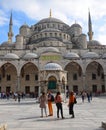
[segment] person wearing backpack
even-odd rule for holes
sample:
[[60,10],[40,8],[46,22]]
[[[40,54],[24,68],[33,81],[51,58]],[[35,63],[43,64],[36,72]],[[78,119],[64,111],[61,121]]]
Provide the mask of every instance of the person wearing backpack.
[[69,115],[73,115],[72,116],[71,118],[75,118],[74,111],[75,98],[74,92],[72,91],[71,90],[69,97],[69,101],[68,105],[69,109]]
[[52,94],[50,90],[48,92],[48,103],[49,115],[47,116],[53,116],[53,109],[52,104],[54,96]]

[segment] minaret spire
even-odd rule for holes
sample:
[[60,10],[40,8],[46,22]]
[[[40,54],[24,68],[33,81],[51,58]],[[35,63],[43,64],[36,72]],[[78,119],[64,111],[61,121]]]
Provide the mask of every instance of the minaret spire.
[[89,41],[92,40],[93,36],[92,25],[90,13],[90,9],[89,11],[88,18],[88,31]]
[[12,43],[12,38],[14,34],[13,33],[12,28],[13,24],[12,17],[12,11],[11,14],[10,19],[9,26],[8,39],[8,43]]

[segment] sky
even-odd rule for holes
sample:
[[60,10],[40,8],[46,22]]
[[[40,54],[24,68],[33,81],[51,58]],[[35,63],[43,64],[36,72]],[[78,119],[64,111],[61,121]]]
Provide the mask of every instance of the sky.
[[[13,32],[14,34],[13,41],[15,41],[15,37],[18,33],[19,35],[19,28],[24,24],[26,24],[30,26],[35,24],[40,20],[44,18],[48,18],[49,17],[50,9],[52,10],[52,17],[62,20],[62,21],[70,26],[76,22],[76,23],[80,24],[82,28],[82,32],[86,34],[86,36],[88,32],[88,10],[90,10],[91,17],[92,23],[92,28],[94,33],[93,38],[93,40],[95,40],[99,41],[102,45],[106,45],[106,0],[0,0],[0,44],[8,40],[9,22],[11,13],[12,11],[13,25]],[[87,36],[87,40],[88,40],[88,36]]]

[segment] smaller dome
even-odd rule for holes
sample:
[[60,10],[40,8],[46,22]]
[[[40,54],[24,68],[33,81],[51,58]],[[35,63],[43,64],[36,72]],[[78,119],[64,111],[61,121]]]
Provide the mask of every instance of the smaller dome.
[[44,66],[44,70],[62,70],[62,68],[59,64],[55,63],[49,63]]
[[15,44],[11,43],[12,44],[8,43],[8,41],[4,42],[1,44],[1,47],[10,47],[15,46],[13,45]]
[[96,40],[92,40],[88,42],[88,46],[97,46],[102,44],[98,41]]
[[75,23],[76,24],[72,24],[70,28],[79,27],[77,28],[82,28],[79,24]]
[[25,60],[33,59],[37,59],[38,57],[38,55],[34,53],[28,53],[24,55],[23,58]]
[[73,52],[68,52],[65,56],[64,58],[72,60],[70,59],[79,59],[80,58],[78,54]]
[[29,28],[29,27],[26,23],[24,24],[19,28]]
[[99,55],[97,53],[93,52],[88,52],[86,53],[81,57],[86,59],[87,58],[91,59],[94,58],[99,58]]
[[4,59],[17,60],[20,58],[15,54],[13,53],[9,53],[5,55],[4,58]]
[[103,59],[106,59],[106,54],[105,52],[102,56]]
[[43,53],[50,52],[59,52],[59,50],[57,48],[53,47],[47,47],[43,52]]

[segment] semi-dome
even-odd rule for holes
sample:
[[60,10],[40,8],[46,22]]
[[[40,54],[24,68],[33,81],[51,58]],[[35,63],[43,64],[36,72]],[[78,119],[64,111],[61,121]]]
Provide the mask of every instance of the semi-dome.
[[55,23],[65,23],[60,20],[56,18],[50,17],[49,18],[45,18],[39,21],[38,24],[47,23],[52,23],[50,22]]
[[46,70],[62,70],[62,68],[59,64],[55,63],[49,63],[45,65],[44,68]]
[[23,59],[27,60],[31,59],[35,59],[38,58],[38,55],[34,53],[26,53],[23,57]]
[[4,57],[4,59],[14,60],[18,60],[19,58],[20,57],[13,53],[7,53]]
[[50,52],[55,52],[59,53],[59,50],[57,48],[53,47],[46,47],[44,51],[43,52],[43,53]]
[[80,58],[78,54],[73,52],[68,52],[64,57],[64,58],[72,60],[70,59],[79,59]]
[[76,24],[72,24],[70,28],[79,27],[77,28],[82,28],[79,24],[75,23]]
[[53,28],[47,28],[45,29],[44,29],[40,32],[60,32],[60,30]]
[[92,58],[90,59],[95,58],[99,58],[99,55],[97,53],[93,52],[88,52],[86,53],[81,57],[86,59],[87,58]]
[[96,40],[92,40],[88,42],[88,46],[97,46],[102,44],[98,41]]

